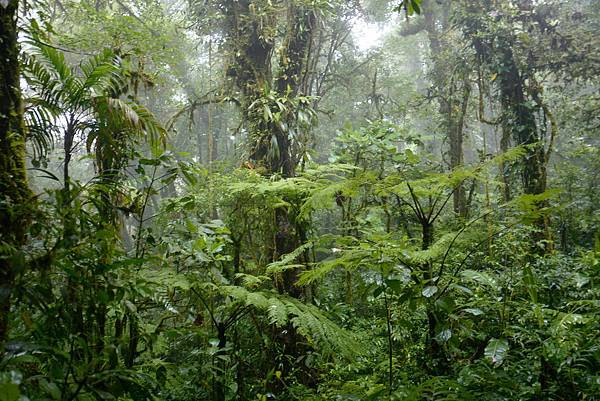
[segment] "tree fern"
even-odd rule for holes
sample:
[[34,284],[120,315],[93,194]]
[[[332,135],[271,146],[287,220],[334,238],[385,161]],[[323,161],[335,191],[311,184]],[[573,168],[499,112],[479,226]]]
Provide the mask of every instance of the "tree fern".
[[244,304],[266,312],[270,323],[280,327],[285,327],[288,323],[292,324],[297,331],[308,339],[309,343],[329,356],[340,355],[346,358],[353,358],[363,349],[352,335],[327,318],[316,306],[304,303],[297,299],[267,291],[254,292],[238,286],[222,286],[219,291],[235,300]]

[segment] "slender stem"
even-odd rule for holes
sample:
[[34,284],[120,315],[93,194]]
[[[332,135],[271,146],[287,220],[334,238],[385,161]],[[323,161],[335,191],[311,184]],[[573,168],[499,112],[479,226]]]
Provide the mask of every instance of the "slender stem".
[[70,347],[70,352],[68,369],[63,381],[62,398],[64,399],[68,399],[68,379],[70,374],[71,374],[73,366],[74,352],[74,338],[75,337],[71,338]]
[[393,344],[391,322],[391,313],[388,302],[388,298],[386,292],[383,292],[386,312],[387,336],[388,338],[388,354],[389,376],[389,383],[388,394],[391,400],[393,377]]
[[451,241],[442,259],[441,263],[440,268],[437,275],[438,278],[435,283],[437,285],[441,278],[444,268],[446,260],[455,242],[462,233],[473,224],[479,220],[487,216],[493,212],[490,211],[483,214],[472,220],[463,227],[455,235]]
[[[478,242],[466,255],[458,266],[452,273],[452,277],[456,277],[456,276],[466,262],[472,255],[481,245],[489,240],[489,238],[493,237],[502,233],[520,223],[516,223],[507,226],[502,229],[497,231],[491,235],[487,237],[482,241]],[[444,288],[438,293],[435,299],[439,299],[447,291],[451,284],[451,281],[448,281]]]
[[424,220],[425,218],[425,214],[422,207],[411,186],[409,182],[406,183],[406,184],[410,192],[410,194],[413,200],[414,205],[416,210],[417,216],[419,220]]
[[202,296],[195,288],[191,288],[192,292],[199,298],[204,305],[216,329],[217,327],[218,329],[219,324],[216,320],[216,319],[211,309],[208,305],[204,298]]
[[143,225],[145,221],[144,216],[150,196],[150,192],[156,179],[156,174],[158,167],[156,164],[153,168],[153,171],[150,183],[146,189],[145,193],[146,192],[143,204],[141,209],[137,233],[136,244],[136,250],[135,254],[136,258],[142,257],[145,250],[145,246],[143,249],[140,249],[142,243],[141,236]]

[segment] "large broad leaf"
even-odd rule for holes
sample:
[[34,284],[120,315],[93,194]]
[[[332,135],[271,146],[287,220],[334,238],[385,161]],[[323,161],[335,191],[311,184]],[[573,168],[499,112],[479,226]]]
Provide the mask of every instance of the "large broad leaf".
[[464,279],[477,282],[481,284],[486,285],[494,289],[498,290],[500,289],[495,279],[490,275],[484,272],[481,272],[468,269],[463,271],[461,275]]
[[395,11],[400,12],[403,10],[405,11],[407,15],[413,15],[414,13],[419,14],[421,13],[421,4],[422,0],[402,0],[400,4],[394,8]]
[[385,282],[388,288],[389,288],[394,292],[398,294],[401,293],[403,288],[402,283],[399,279],[386,279]]
[[492,338],[488,343],[485,349],[484,353],[485,357],[489,359],[492,363],[497,366],[502,363],[509,349],[509,345],[507,339],[498,339]]

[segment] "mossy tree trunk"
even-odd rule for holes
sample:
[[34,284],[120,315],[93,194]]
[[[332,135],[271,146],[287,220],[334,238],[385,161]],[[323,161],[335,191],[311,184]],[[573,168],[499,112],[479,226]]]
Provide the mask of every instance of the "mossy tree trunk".
[[[316,24],[314,11],[305,7],[296,6],[292,2],[288,9],[287,33],[280,56],[279,69],[275,82],[276,90],[280,96],[293,97],[304,94],[299,93],[309,59],[308,50],[312,38],[313,28]],[[275,248],[275,258],[291,252],[303,242],[303,227],[292,224],[287,208],[277,208],[275,213],[277,228]],[[279,157],[275,162],[271,163],[272,173],[281,173],[283,177],[294,177],[298,161],[293,154],[291,139],[288,132],[280,127],[282,125],[274,124],[271,128],[279,146]],[[301,296],[303,292],[296,284],[298,277],[299,269],[287,269],[284,274],[281,290],[297,298]]]
[[[540,132],[544,132],[544,122],[539,122],[539,128],[536,114],[540,113],[541,107],[535,104],[530,93],[526,91],[526,82],[528,75],[535,73],[524,68],[520,70],[512,50],[513,43],[510,39],[499,37],[498,41],[497,56],[499,60],[497,67],[504,123],[503,128],[505,136],[510,136],[516,144],[525,147],[525,154],[519,163],[523,192],[532,195],[539,195],[545,192],[547,188],[547,160],[544,147],[541,141]],[[541,242],[545,244],[542,248],[534,245],[534,253],[544,253],[552,249],[552,238],[547,217],[540,215],[533,224],[537,231],[533,238],[536,243]],[[538,211],[548,206],[547,202],[542,200],[537,202],[535,206]]]
[[507,128],[513,139],[517,144],[526,146],[526,153],[522,163],[521,174],[524,193],[529,194],[542,194],[546,189],[546,180],[544,156],[544,150],[540,143],[535,114],[538,110],[530,105],[529,100],[526,95],[524,86],[525,76],[519,71],[511,48],[512,44],[508,40],[500,38],[498,46],[499,54],[498,77],[501,94],[501,101]]
[[225,18],[225,25],[228,38],[228,48],[231,59],[227,68],[227,76],[241,92],[240,106],[248,134],[248,139],[250,143],[250,159],[259,163],[267,159],[268,149],[270,143],[269,128],[263,117],[261,109],[250,107],[270,89],[272,81],[272,73],[271,60],[274,48],[276,29],[276,16],[273,10],[268,9],[264,10],[257,9],[257,4],[249,0],[230,0],[224,3],[223,11]]
[[[531,90],[527,85],[535,80],[535,68],[527,63],[523,63],[519,56],[519,41],[516,34],[511,27],[511,20],[504,21],[498,16],[494,26],[484,17],[495,10],[493,4],[476,0],[472,0],[467,3],[468,16],[464,23],[466,36],[470,38],[476,54],[482,64],[487,66],[496,79],[502,111],[502,135],[501,146],[503,151],[507,150],[511,139],[516,145],[525,147],[525,155],[517,164],[521,176],[523,193],[538,196],[546,191],[547,183],[546,171],[548,158],[541,140],[545,131],[545,123],[536,117],[541,111],[546,116],[546,111],[536,101],[537,92]],[[539,231],[538,240],[551,240],[547,226],[548,222],[543,218],[539,218],[534,224]],[[511,172],[509,165],[502,165],[502,174],[505,185],[504,200],[509,200],[512,196],[509,185]],[[541,209],[546,205],[541,201],[537,206]],[[520,49],[522,53],[528,50]]]
[[[239,90],[241,112],[248,134],[250,164],[255,166],[256,170],[267,176],[278,175],[285,178],[294,177],[298,161],[294,149],[294,138],[289,127],[293,126],[296,110],[292,110],[295,100],[306,93],[301,93],[308,69],[310,47],[316,24],[316,14],[312,8],[293,1],[272,2],[267,1],[229,0],[223,9],[228,44],[231,57],[227,71],[227,75]],[[305,239],[304,230],[285,206],[274,209],[274,241],[267,258],[273,261],[295,250]],[[291,269],[284,272],[281,279],[275,281],[278,291],[299,299],[305,291],[297,285],[299,270]],[[286,355],[297,356],[301,353],[299,345],[303,342],[291,323],[280,340],[284,345]],[[277,16],[281,6],[285,6],[286,20],[281,46],[278,50],[278,62],[276,66],[272,65],[278,31]],[[265,108],[275,107],[274,98],[285,98],[287,109],[278,121],[265,117]],[[288,364],[290,358],[283,357],[284,370],[292,369]],[[217,389],[218,399],[222,399],[222,389]]]
[[[279,96],[291,98],[301,95],[308,95],[305,93],[300,93],[302,85],[308,74],[307,67],[309,63],[309,50],[316,24],[316,16],[314,10],[306,7],[297,5],[291,2],[287,10],[287,32],[280,55],[278,75],[275,80],[275,88]],[[292,145],[288,132],[278,124],[274,124],[273,128],[281,150],[279,161],[272,167],[276,172],[280,172],[285,177],[295,176],[295,170],[298,162],[292,153]]]
[[18,0],[9,0],[6,5],[0,4],[0,85],[0,243],[2,250],[0,257],[0,355],[8,336],[9,315],[11,306],[11,297],[17,273],[24,267],[19,249],[25,243],[32,197],[27,181],[25,166],[25,142],[26,132],[23,117],[23,105],[19,82],[19,52],[17,24]]
[[[265,175],[279,174],[285,178],[294,177],[298,161],[293,153],[293,139],[285,128],[292,122],[283,120],[283,124],[265,118],[263,109],[254,106],[263,99],[267,93],[283,98],[292,99],[305,94],[300,92],[306,77],[309,60],[309,50],[316,23],[316,15],[313,9],[291,1],[285,3],[287,16],[286,25],[275,74],[272,62],[277,32],[277,8],[267,2],[243,0],[230,0],[223,9],[231,59],[227,70],[227,74],[241,93],[240,105],[248,133],[250,151],[249,158]],[[299,245],[300,230],[296,227],[285,208],[276,208],[275,213],[275,227],[276,231],[272,259],[276,260],[282,255],[289,253]],[[298,297],[302,292],[294,286],[297,279],[297,272],[287,271],[284,278],[281,290]]]

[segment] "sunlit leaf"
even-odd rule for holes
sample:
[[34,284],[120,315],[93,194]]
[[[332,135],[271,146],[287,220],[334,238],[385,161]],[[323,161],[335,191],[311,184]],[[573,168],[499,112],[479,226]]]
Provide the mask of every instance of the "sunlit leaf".
[[500,339],[492,338],[488,343],[484,351],[485,357],[493,364],[497,366],[502,363],[509,349],[509,345],[507,339]]

